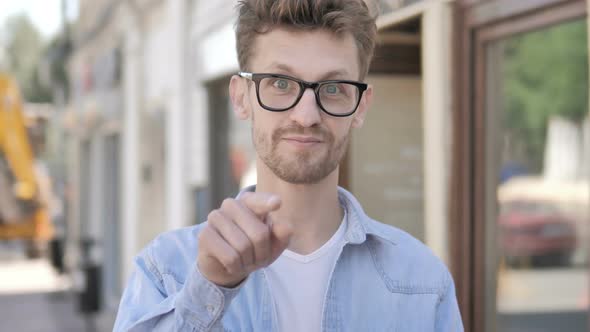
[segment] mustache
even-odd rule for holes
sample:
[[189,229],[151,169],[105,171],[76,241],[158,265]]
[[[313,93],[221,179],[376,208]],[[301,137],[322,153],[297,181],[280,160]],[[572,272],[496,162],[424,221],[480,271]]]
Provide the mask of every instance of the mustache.
[[319,125],[310,127],[303,127],[296,124],[292,124],[287,126],[280,128],[274,131],[272,135],[272,139],[275,143],[282,137],[286,135],[293,134],[301,135],[310,136],[316,137],[324,141],[332,142],[333,138],[332,134],[325,128]]

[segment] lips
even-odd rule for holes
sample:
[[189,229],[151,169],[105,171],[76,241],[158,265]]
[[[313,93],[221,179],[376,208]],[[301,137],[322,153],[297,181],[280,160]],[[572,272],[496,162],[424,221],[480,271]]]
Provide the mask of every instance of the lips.
[[291,141],[299,143],[321,143],[322,141],[321,139],[309,136],[290,136],[282,138],[285,140]]
[[296,149],[309,149],[319,147],[322,142],[323,141],[318,138],[310,136],[287,136],[282,138],[283,142]]

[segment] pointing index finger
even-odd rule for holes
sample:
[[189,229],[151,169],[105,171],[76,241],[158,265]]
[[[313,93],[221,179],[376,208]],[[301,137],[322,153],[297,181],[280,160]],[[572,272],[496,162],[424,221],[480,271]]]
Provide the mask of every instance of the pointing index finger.
[[281,206],[281,201],[278,195],[270,193],[256,192],[246,192],[241,195],[238,199],[245,204],[245,206],[253,212],[260,218],[264,219],[269,212],[277,210]]

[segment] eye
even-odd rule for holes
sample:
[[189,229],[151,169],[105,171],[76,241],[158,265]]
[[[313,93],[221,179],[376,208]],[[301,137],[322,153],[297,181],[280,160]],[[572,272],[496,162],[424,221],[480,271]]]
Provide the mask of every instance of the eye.
[[323,89],[325,93],[329,95],[334,95],[342,93],[340,87],[336,84],[327,84],[329,85],[325,85]]
[[288,89],[290,84],[289,85],[289,81],[285,79],[277,79],[273,82],[273,86],[279,89],[284,90]]

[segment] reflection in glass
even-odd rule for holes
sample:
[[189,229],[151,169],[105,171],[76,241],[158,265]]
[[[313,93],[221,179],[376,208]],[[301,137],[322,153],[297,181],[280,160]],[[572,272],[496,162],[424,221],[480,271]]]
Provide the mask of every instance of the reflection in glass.
[[488,155],[487,168],[496,175],[496,203],[497,211],[488,214],[488,240],[496,245],[495,252],[486,255],[488,261],[493,261],[497,269],[487,271],[488,291],[496,291],[490,296],[496,303],[488,303],[496,314],[496,321],[487,328],[492,331],[588,331],[588,261],[588,226],[590,218],[590,122],[588,114],[588,61],[586,21],[576,21],[508,38],[491,44],[487,53],[487,84],[488,147],[492,152]]

